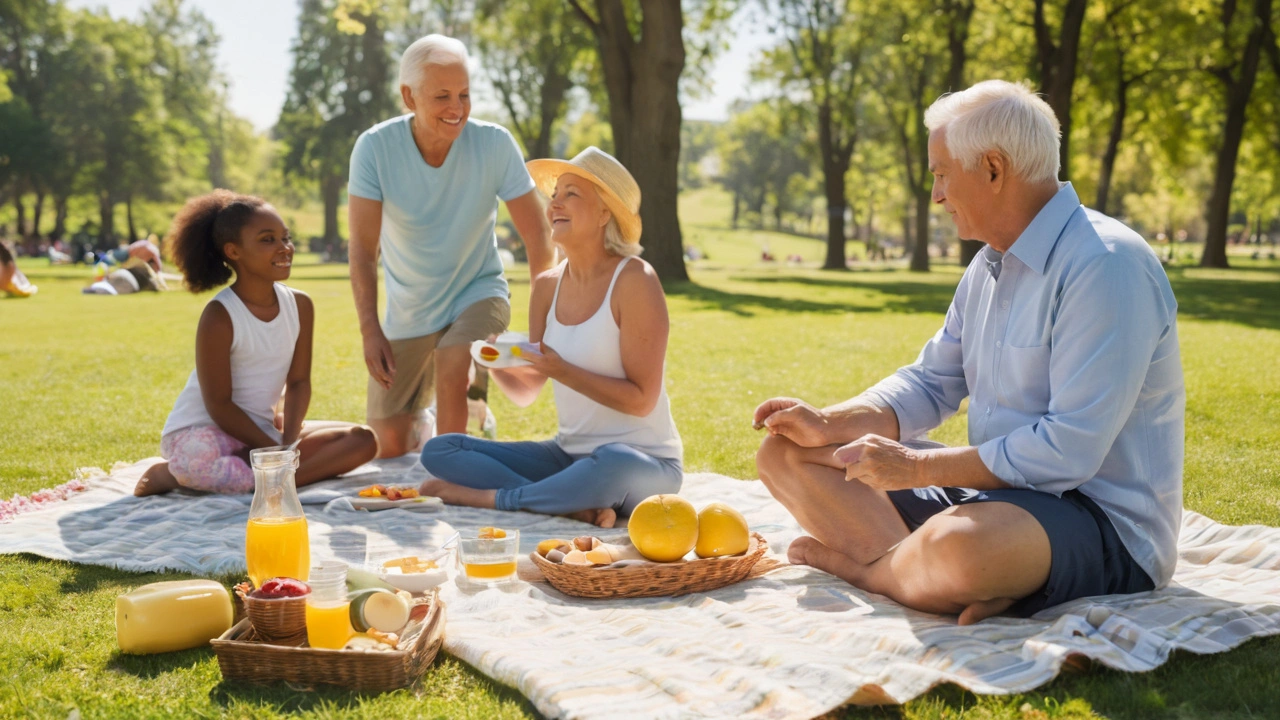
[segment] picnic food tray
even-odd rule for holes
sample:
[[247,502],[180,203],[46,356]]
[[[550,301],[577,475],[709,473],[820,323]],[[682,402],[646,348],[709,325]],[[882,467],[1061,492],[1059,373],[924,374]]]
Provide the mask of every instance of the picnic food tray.
[[224,679],[260,684],[281,681],[307,686],[327,684],[354,690],[387,691],[408,686],[422,675],[438,653],[444,637],[445,605],[433,591],[424,601],[431,605],[422,621],[411,621],[398,649],[387,651],[337,650],[273,644],[259,639],[249,620],[244,619],[219,637],[211,641]]
[[668,563],[649,563],[594,567],[557,564],[547,560],[535,551],[530,557],[552,586],[568,595],[595,599],[676,596],[716,589],[744,580],[755,564],[768,551],[768,542],[758,533],[752,532],[749,546],[743,555],[698,559]]

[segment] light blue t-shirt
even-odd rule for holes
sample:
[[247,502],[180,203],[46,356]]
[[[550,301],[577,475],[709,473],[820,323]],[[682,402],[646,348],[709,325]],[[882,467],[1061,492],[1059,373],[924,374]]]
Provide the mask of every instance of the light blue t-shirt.
[[349,195],[382,202],[381,250],[387,301],[383,332],[391,340],[425,336],[449,326],[471,304],[489,298],[507,298],[509,294],[496,244],[495,227],[498,200],[509,201],[529,193],[534,187],[517,143],[505,127],[470,119],[439,169],[426,164],[415,144],[410,130],[411,114],[381,122],[363,133],[355,143],[350,162]]
[[1182,513],[1185,393],[1176,325],[1176,303],[1168,278],[1151,247],[1139,235],[1116,220],[1083,207],[1071,184],[1066,182],[1003,256],[988,246],[975,258],[961,279],[943,326],[915,361],[867,391],[868,397],[895,410],[902,439],[919,437],[957,411],[963,398],[968,397],[968,438],[989,470],[1011,487],[1059,494],[1077,488],[1103,509],[1131,555],[1159,588],[1170,580],[1177,560],[1177,541]]

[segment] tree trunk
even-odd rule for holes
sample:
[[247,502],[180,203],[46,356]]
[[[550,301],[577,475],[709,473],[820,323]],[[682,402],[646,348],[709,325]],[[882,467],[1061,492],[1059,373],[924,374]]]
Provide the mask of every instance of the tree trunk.
[[341,178],[336,174],[326,174],[321,181],[322,198],[324,207],[324,229],[323,244],[326,249],[339,247],[341,242],[338,226],[338,209],[342,184]]
[[1231,194],[1239,152],[1239,147],[1244,132],[1247,108],[1256,79],[1262,44],[1270,21],[1272,0],[1254,0],[1255,23],[1249,35],[1240,65],[1240,74],[1237,79],[1224,72],[1220,77],[1226,85],[1227,112],[1222,135],[1222,141],[1218,151],[1214,182],[1207,208],[1207,235],[1200,266],[1205,267],[1225,268],[1229,266],[1226,251],[1226,238],[1229,219]]
[[822,270],[846,270],[846,241],[844,220],[846,205],[846,177],[852,152],[852,142],[847,153],[843,147],[837,147],[831,102],[829,97],[820,104],[818,114],[820,151],[822,156],[822,165],[828,224],[826,254]]
[[909,253],[913,252],[914,245],[912,216],[910,203],[903,209],[903,213],[901,218],[903,230],[903,247],[904,257]]
[[1035,0],[1034,25],[1040,71],[1041,92],[1059,120],[1061,131],[1060,154],[1060,179],[1069,180],[1069,169],[1072,95],[1076,73],[1080,36],[1088,0],[1067,0],[1057,41],[1052,38],[1045,16],[1044,7],[1046,0]]
[[566,94],[572,84],[567,76],[558,71],[559,58],[554,58],[544,70],[544,82],[540,90],[540,119],[538,135],[529,148],[533,158],[551,158],[551,141],[555,123],[560,118],[565,101]]
[[15,226],[15,233],[18,238],[23,238],[27,236],[26,208],[23,198],[22,187],[16,185],[13,203],[16,215]]
[[967,61],[967,40],[969,36],[971,18],[976,4],[975,0],[953,0],[944,4],[944,8],[951,16],[951,21],[948,25],[948,45],[950,60],[945,92],[958,92],[965,89],[965,69]]
[[929,228],[931,193],[923,193],[917,190],[915,194],[915,232],[916,240],[913,250],[910,263],[910,270],[917,272],[928,272],[930,268],[929,250],[931,234]]
[[1114,166],[1118,152],[1118,146],[1123,136],[1125,118],[1127,111],[1127,89],[1130,82],[1121,77],[1118,82],[1118,91],[1116,109],[1113,116],[1106,149],[1103,155],[1095,204],[1095,209],[1104,214],[1108,214],[1108,197]]
[[685,64],[681,0],[641,0],[640,41],[634,38],[622,0],[596,0],[598,18],[593,20],[575,2],[575,6],[595,33],[609,101],[609,115],[618,160],[629,169],[640,188],[642,199],[640,213],[644,230],[642,242],[647,258],[663,281],[687,281],[678,211],[678,181],[681,114],[678,83]]
[[961,267],[967,267],[977,255],[984,248],[984,243],[977,240],[972,240],[960,239],[960,249],[959,262]]
[[115,204],[114,199],[109,192],[99,192],[100,227],[96,245],[100,248],[105,248],[113,245],[114,233],[114,214]]
[[740,193],[736,190],[733,193],[733,197],[731,221],[731,229],[735,230],[738,229],[740,215],[741,197]]
[[126,207],[126,215],[128,230],[128,241],[131,243],[138,239],[134,217],[132,210],[132,195],[126,197],[125,203]]
[[39,237],[45,197],[46,193],[42,190],[36,190],[36,197],[33,209],[33,214],[31,228],[31,234],[36,237]]
[[68,196],[59,195],[55,195],[54,199],[55,211],[55,226],[50,234],[50,238],[55,239],[62,239],[66,234],[66,221],[68,210]]

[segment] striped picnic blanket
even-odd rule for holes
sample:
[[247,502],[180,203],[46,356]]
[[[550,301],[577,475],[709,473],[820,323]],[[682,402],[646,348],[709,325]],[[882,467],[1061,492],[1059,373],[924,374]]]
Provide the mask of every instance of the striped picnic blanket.
[[[1204,654],[1228,650],[1249,638],[1280,633],[1280,529],[1259,526],[1229,527],[1192,512],[1184,514],[1178,570],[1170,588],[1132,596],[1081,599],[1025,619],[996,618],[962,629],[951,618],[910,611],[882,597],[864,593],[823,572],[785,564],[785,547],[801,531],[760,483],[704,473],[687,475],[682,493],[698,507],[716,499],[738,507],[772,548],[749,580],[719,590],[676,598],[601,601],[570,598],[549,587],[529,560],[521,561],[521,582],[479,591],[446,584],[443,595],[450,608],[445,649],[485,674],[520,690],[548,717],[579,718],[808,718],[847,703],[902,703],[948,681],[982,694],[1021,693],[1049,681],[1074,657],[1087,657],[1119,670],[1144,671],[1160,666],[1176,648]],[[88,489],[0,523],[0,553],[30,552],[53,558],[139,570],[174,569],[199,574],[241,571],[248,498],[182,494],[138,499],[129,494],[145,462],[88,478]],[[542,538],[590,534],[590,527],[561,518],[450,507],[431,513],[354,511],[345,499],[368,483],[418,483],[426,472],[406,458],[379,462],[357,475],[304,489],[314,561],[337,558],[359,563],[371,548],[417,550],[486,524],[520,529],[526,553]]]

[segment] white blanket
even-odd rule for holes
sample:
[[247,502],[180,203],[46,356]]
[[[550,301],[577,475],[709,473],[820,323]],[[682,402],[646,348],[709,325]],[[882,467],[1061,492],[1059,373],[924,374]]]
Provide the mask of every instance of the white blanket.
[[[996,618],[962,629],[952,619],[910,611],[880,596],[865,594],[823,572],[778,563],[800,528],[760,484],[710,474],[687,475],[682,493],[697,506],[719,499],[740,509],[773,550],[761,564],[777,569],[724,589],[677,598],[601,601],[567,598],[546,584],[529,560],[522,560],[521,582],[479,591],[446,585],[443,596],[450,606],[445,649],[496,680],[518,688],[546,716],[572,718],[811,717],[847,703],[905,702],[946,681],[980,693],[1021,693],[1051,680],[1071,656],[1084,656],[1118,669],[1143,672],[1162,664],[1175,648],[1200,653],[1222,652],[1254,637],[1280,633],[1280,529],[1257,526],[1228,528],[1190,511],[1185,514],[1175,583],[1165,590],[1132,596],[1082,599],[1026,619]],[[243,544],[249,497],[200,497],[183,493],[140,499],[130,493],[146,462],[89,480],[90,490],[0,525],[0,550],[141,571],[172,569],[204,575],[243,571]],[[419,550],[485,524],[520,528],[526,553],[540,539],[590,533],[589,526],[560,518],[449,507],[434,513],[354,511],[344,498],[369,482],[417,483],[426,473],[406,458],[366,468],[366,473],[304,490],[314,562],[332,557],[361,563],[368,547]]]

